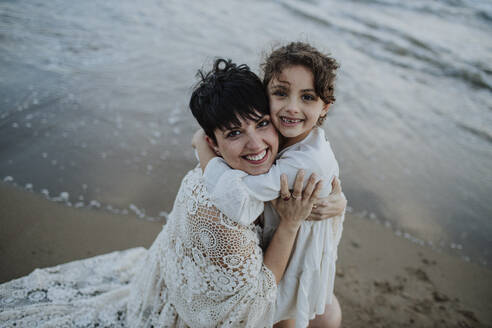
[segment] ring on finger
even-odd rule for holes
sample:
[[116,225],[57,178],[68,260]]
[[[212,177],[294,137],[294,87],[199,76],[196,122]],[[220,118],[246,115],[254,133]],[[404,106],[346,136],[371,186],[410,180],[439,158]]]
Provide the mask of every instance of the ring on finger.
[[288,201],[290,198],[290,196],[286,196],[282,198],[284,201]]
[[293,194],[291,195],[293,199],[297,199],[296,200],[301,198],[301,195],[297,196]]

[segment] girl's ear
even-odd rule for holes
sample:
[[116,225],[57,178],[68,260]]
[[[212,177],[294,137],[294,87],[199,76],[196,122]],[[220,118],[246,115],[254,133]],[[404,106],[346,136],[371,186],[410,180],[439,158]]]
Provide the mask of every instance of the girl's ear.
[[330,106],[330,103],[326,104],[324,104],[324,105],[321,112],[320,117],[324,117],[326,116]]
[[205,137],[205,139],[211,149],[219,156],[221,156],[220,152],[217,145],[215,141],[211,139],[207,134]]

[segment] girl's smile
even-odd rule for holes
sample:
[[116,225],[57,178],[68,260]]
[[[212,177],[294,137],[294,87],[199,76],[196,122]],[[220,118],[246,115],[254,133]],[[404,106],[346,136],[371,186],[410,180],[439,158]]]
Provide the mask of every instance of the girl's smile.
[[304,139],[316,125],[320,116],[326,115],[329,105],[324,103],[320,97],[316,94],[314,86],[314,78],[311,70],[301,65],[297,65],[284,68],[278,76],[270,80],[268,87],[271,114],[273,123],[282,136],[286,138],[285,148]]

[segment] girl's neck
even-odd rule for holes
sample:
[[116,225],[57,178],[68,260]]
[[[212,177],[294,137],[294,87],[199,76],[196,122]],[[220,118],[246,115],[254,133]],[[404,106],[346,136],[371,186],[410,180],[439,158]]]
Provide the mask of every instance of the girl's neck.
[[306,138],[311,132],[314,128],[313,129],[295,137],[286,138],[286,137],[279,135],[281,136],[280,143],[280,150],[282,150],[288,147],[300,142]]

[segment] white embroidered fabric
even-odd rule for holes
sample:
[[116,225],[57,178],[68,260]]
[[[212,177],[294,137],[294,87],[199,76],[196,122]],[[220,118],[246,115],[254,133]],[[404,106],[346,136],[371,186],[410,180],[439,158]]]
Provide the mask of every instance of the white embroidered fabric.
[[43,269],[37,269],[27,276],[0,285],[0,327],[268,327],[272,326],[276,297],[276,286],[274,274],[264,266],[257,228],[253,224],[246,226],[235,223],[222,214],[211,202],[204,186],[200,168],[195,168],[183,180],[168,222],[149,249],[137,248],[108,254]]

